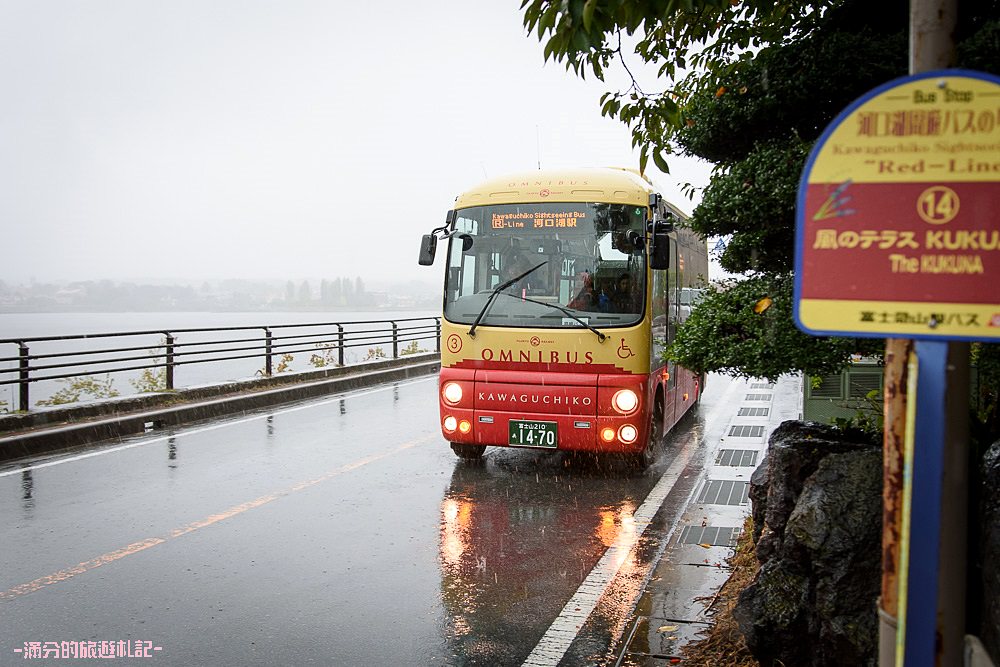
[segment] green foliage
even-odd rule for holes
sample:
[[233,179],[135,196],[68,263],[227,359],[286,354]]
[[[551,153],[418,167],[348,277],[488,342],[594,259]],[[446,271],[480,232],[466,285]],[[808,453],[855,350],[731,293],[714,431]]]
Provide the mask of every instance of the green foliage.
[[[166,368],[162,367],[160,368],[151,368],[143,369],[138,378],[129,381],[135,390],[140,393],[162,392],[167,390],[166,372]],[[159,361],[159,357],[163,354],[159,348],[153,348],[148,351],[149,355],[153,357],[152,361]],[[166,347],[166,339],[161,339],[161,347]]]
[[369,349],[366,355],[363,359],[363,361],[370,361],[385,358],[387,358],[387,356],[381,347],[377,346]]
[[280,355],[278,363],[273,370],[277,373],[283,373],[291,370],[291,363],[294,359],[292,354],[288,353]]
[[621,36],[637,36],[633,54],[646,63],[656,65],[664,86],[662,90],[647,94],[634,79],[629,90],[606,93],[601,99],[602,114],[620,120],[632,128],[633,145],[640,148],[640,171],[644,171],[650,155],[660,170],[668,169],[665,156],[673,152],[672,137],[682,125],[681,107],[690,94],[704,85],[704,77],[730,76],[752,61],[761,48],[786,42],[793,36],[809,35],[829,7],[839,4],[838,0],[769,2],[765,0],[746,0],[736,3],[727,0],[583,0],[523,0],[524,25],[544,42],[543,57],[561,61],[581,77],[589,71],[602,81],[605,70],[618,58],[626,66]]
[[[773,378],[785,372],[803,371],[815,375],[838,371],[852,352],[877,352],[883,344],[875,339],[814,338],[797,331],[790,316],[796,196],[801,171],[813,143],[832,119],[854,99],[878,85],[907,72],[908,1],[904,0],[778,0],[523,0],[524,25],[544,42],[544,58],[558,60],[581,77],[590,72],[602,80],[605,70],[619,62],[632,81],[628,89],[604,93],[600,101],[602,114],[629,125],[642,172],[649,160],[666,173],[671,153],[695,155],[716,162],[716,171],[689,223],[702,235],[731,237],[719,261],[728,272],[755,274],[753,279],[728,286],[700,304],[680,330],[668,354],[691,369]],[[988,71],[1000,70],[1000,0],[984,0],[962,10],[957,31],[959,64]],[[658,67],[657,91],[646,92],[629,69],[629,59]],[[751,307],[763,294],[771,294],[775,305],[760,316]],[[632,36],[632,47],[623,47],[623,36]]]
[[7,413],[11,412],[10,411],[9,409],[9,405],[6,401],[0,400],[0,414]]
[[420,348],[418,341],[414,340],[400,350],[400,356],[409,355],[421,353],[427,351]]
[[140,393],[161,392],[167,390],[166,375],[166,368],[160,368],[154,369],[148,368],[142,370],[138,378],[128,380],[136,391]]
[[693,91],[683,108],[683,121],[675,138],[684,151],[717,163],[729,163],[743,159],[754,151],[756,144],[793,139],[808,144],[817,139],[829,122],[849,103],[872,88],[907,72],[907,51],[904,16],[900,16],[900,23],[887,29],[889,34],[879,34],[874,26],[862,24],[847,32],[827,29],[816,31],[809,37],[778,48],[767,49],[730,76],[704,75],[698,88]]
[[[698,373],[713,371],[725,372],[738,377],[759,377],[774,381],[784,373],[799,370],[811,375],[835,374],[845,367],[853,353],[877,355],[883,345],[879,339],[822,338],[808,335],[791,326],[793,278],[790,274],[779,275],[763,275],[739,281],[731,281],[708,289],[704,297],[678,331],[675,339],[666,352],[668,358]],[[770,297],[774,303],[761,314],[754,313],[754,305],[764,297]]]
[[883,439],[883,401],[880,390],[876,389],[868,392],[864,398],[863,405],[857,409],[854,416],[850,418],[837,417],[833,419],[833,424],[839,428],[846,431],[856,430],[865,434],[872,442],[881,443]]
[[719,260],[723,268],[732,273],[755,271],[784,273],[792,270],[794,263],[794,239],[796,200],[799,178],[810,148],[808,143],[792,139],[787,141],[758,145],[744,160],[717,171],[689,222],[693,229],[704,236],[733,236]]
[[320,351],[319,355],[315,353],[310,356],[309,363],[317,368],[321,368],[338,365],[339,358],[336,354],[337,346],[317,342],[316,346]]
[[55,406],[78,402],[84,399],[90,400],[116,397],[120,395],[118,391],[113,388],[113,381],[110,375],[106,375],[104,381],[92,377],[66,378],[58,380],[64,387],[55,393],[48,399],[37,401],[37,405],[44,406]]

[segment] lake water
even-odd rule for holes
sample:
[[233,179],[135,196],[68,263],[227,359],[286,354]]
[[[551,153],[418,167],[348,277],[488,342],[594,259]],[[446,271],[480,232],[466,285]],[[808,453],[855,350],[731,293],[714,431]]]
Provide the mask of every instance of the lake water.
[[[271,327],[274,337],[319,332],[329,333],[337,328],[282,328],[286,325],[301,325],[317,323],[342,323],[347,335],[381,337],[391,335],[391,325],[353,324],[357,322],[439,317],[441,312],[421,311],[330,312],[263,312],[47,313],[0,313],[0,340],[51,336],[88,335],[112,332],[151,331],[155,333],[121,338],[92,338],[70,341],[38,341],[29,343],[30,354],[51,354],[86,350],[137,347],[141,350],[119,356],[154,357],[164,338],[161,332],[170,331],[178,344],[215,341],[222,347],[255,346],[264,339],[263,327]],[[236,351],[224,356],[253,355],[249,358],[176,366],[175,371],[175,387],[180,388],[256,377],[263,369],[263,355],[258,351]],[[103,383],[109,378],[113,388],[123,396],[138,393],[133,383],[139,380],[140,371],[124,371],[92,376]],[[66,387],[67,381],[47,380],[31,384],[30,394],[32,406]],[[290,371],[312,370],[314,366],[309,361],[317,344],[307,339],[297,343],[298,348],[311,348],[294,354],[288,365]],[[345,349],[345,363],[359,362],[376,346],[391,357],[391,344],[368,345],[359,338],[356,346]],[[0,411],[16,409],[18,402],[17,385],[0,385]],[[253,327],[257,329],[228,332],[178,332],[178,330],[217,327]],[[17,344],[0,344],[0,358],[17,357]],[[431,335],[416,342],[424,350],[435,350],[435,338]],[[69,359],[32,360],[33,365],[64,363]],[[53,369],[32,374],[47,375],[77,371]],[[0,361],[0,369],[16,368],[17,361]],[[106,366],[143,365],[144,359]],[[16,379],[16,375],[0,373],[0,380]],[[245,343],[230,342],[240,339],[250,339]],[[400,328],[414,325],[400,322]],[[365,334],[355,333],[363,330],[372,332]],[[206,347],[188,349],[202,351]]]

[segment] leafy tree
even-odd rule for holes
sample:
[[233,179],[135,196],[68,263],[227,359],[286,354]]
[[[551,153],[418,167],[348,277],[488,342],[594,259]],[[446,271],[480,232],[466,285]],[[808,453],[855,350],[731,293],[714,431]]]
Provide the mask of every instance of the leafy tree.
[[[709,288],[701,301],[678,332],[671,349],[673,356],[683,360],[685,365],[696,370],[725,369],[737,376],[765,378],[772,381],[791,368],[816,376],[837,373],[851,353],[878,354],[883,346],[881,339],[824,338],[808,335],[789,325],[792,315],[792,277],[787,273],[760,274],[745,280],[725,282]],[[770,299],[755,308],[764,299]]]
[[[731,238],[718,260],[727,271],[751,275],[746,282],[726,285],[700,303],[667,353],[690,369],[773,378],[784,372],[829,373],[845,365],[852,352],[871,353],[881,345],[870,340],[818,339],[797,332],[791,318],[796,193],[802,168],[816,138],[839,111],[873,87],[907,72],[908,2],[900,0],[875,3],[858,0],[783,1],[675,0],[524,0],[524,25],[545,41],[544,53],[583,76],[590,72],[603,80],[604,71],[618,60],[632,78],[628,90],[607,92],[601,99],[602,113],[628,124],[640,153],[640,170],[645,170],[649,157],[661,171],[669,171],[668,156],[674,152],[697,156],[716,163],[712,178],[688,224],[703,235]],[[965,8],[957,31],[959,64],[995,72],[1000,65],[1000,1],[990,0]],[[629,69],[629,60],[657,66],[659,91],[646,93]],[[761,316],[754,312],[753,304],[767,295],[775,305]],[[623,36],[635,40],[631,54],[624,45]]]

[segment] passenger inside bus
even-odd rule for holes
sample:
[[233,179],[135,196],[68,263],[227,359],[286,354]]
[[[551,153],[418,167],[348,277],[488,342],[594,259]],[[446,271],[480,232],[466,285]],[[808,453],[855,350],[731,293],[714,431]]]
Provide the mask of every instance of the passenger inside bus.
[[627,271],[619,276],[611,302],[612,304],[613,312],[624,313],[635,312],[635,302],[631,276]]
[[584,271],[577,274],[575,287],[576,293],[574,297],[567,305],[568,307],[586,311],[595,310],[595,297],[593,289],[593,278],[589,271]]
[[[533,268],[534,265],[524,256],[517,254],[512,254],[507,257],[504,260],[500,278],[500,282],[506,282],[524,274]],[[518,281],[514,287],[519,294],[523,289],[528,293],[532,293],[536,290],[542,288],[544,282],[542,272],[536,271]]]

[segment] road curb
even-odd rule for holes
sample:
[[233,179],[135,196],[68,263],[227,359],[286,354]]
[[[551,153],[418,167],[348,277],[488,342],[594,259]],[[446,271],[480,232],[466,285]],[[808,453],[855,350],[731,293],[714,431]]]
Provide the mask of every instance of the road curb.
[[313,379],[314,374],[299,377],[299,381],[274,388],[262,388],[260,380],[205,387],[149,397],[102,402],[100,407],[84,406],[59,410],[60,424],[51,424],[55,412],[49,414],[42,425],[6,434],[0,438],[0,461],[10,461],[25,457],[74,449],[99,441],[120,438],[144,432],[152,428],[188,424],[218,417],[385,383],[434,374],[440,369],[440,359],[435,355],[421,355],[421,358],[403,363],[370,365],[340,369],[336,376]]

